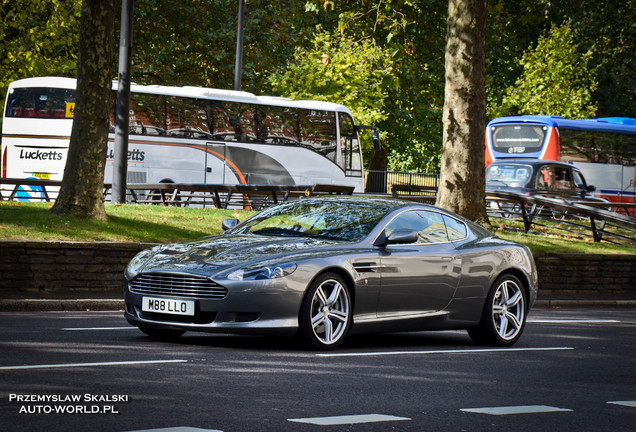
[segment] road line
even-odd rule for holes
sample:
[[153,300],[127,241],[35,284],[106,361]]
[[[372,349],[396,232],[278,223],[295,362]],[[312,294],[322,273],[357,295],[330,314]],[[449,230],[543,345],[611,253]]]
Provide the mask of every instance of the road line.
[[573,410],[542,405],[531,405],[527,406],[508,406],[500,407],[478,408],[462,409],[459,411],[474,413],[493,415],[497,415],[498,416],[503,415],[528,414],[558,412],[570,412]]
[[618,320],[603,320],[581,319],[564,319],[560,320],[556,319],[555,320],[547,319],[531,319],[527,321],[528,323],[555,324],[597,324],[614,323],[618,323],[622,322]]
[[569,347],[547,347],[543,348],[506,348],[484,349],[451,350],[421,351],[399,351],[377,352],[344,353],[320,353],[315,355],[319,357],[353,357],[401,355],[418,355],[441,354],[467,354],[496,352],[499,353],[518,352],[529,351],[549,351],[572,350],[575,348]]
[[189,427],[185,426],[183,427],[172,427],[168,428],[150,429],[142,430],[128,431],[131,432],[223,432],[215,429],[204,429],[193,427]]
[[69,331],[83,331],[104,330],[138,330],[138,328],[136,327],[130,326],[127,326],[123,327],[94,327],[72,328],[62,328],[62,330]]
[[636,401],[610,401],[606,403],[609,404],[611,404],[628,407],[636,408]]
[[291,422],[304,423],[318,425],[339,425],[356,424],[393,421],[410,421],[410,418],[400,417],[378,414],[367,414],[365,415],[357,415],[341,416],[323,417],[288,419]]
[[55,364],[30,365],[14,366],[0,366],[0,370],[15,370],[36,369],[59,368],[87,367],[100,366],[136,365],[170,363],[184,363],[188,360],[152,360],[148,361],[132,361],[110,362],[79,363]]

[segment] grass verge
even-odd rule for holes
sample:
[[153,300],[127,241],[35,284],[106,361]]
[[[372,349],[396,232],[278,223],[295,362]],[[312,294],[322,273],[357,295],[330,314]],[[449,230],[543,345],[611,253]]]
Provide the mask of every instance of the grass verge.
[[228,218],[244,219],[254,213],[249,211],[186,208],[144,205],[116,205],[106,204],[107,222],[75,217],[59,217],[48,212],[52,204],[46,203],[27,203],[2,201],[0,205],[0,240],[33,240],[148,242],[164,243],[187,240],[220,233],[223,219]]
[[[44,203],[29,203],[0,201],[0,240],[61,241],[105,241],[165,243],[193,239],[222,232],[221,225],[223,219],[230,218],[244,219],[255,212],[246,210],[227,210],[171,207],[144,205],[116,205],[106,204],[107,221],[102,222],[83,218],[55,216],[48,211],[52,204]],[[535,254],[544,253],[563,253],[632,254],[636,253],[636,247],[614,245],[606,242],[594,243],[591,239],[573,234],[564,235],[556,231],[547,231],[530,234],[499,229],[495,231],[499,237],[528,244]],[[493,226],[501,226],[501,220],[492,219]],[[514,224],[507,228],[516,228]]]

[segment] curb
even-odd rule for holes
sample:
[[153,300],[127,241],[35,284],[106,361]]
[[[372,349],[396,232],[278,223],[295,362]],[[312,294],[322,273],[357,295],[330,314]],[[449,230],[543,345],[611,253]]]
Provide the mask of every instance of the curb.
[[533,308],[591,308],[595,307],[606,308],[636,308],[636,300],[618,300],[596,299],[566,300],[553,299],[555,300],[537,300],[533,306]]
[[0,312],[54,312],[77,311],[124,311],[125,304],[123,299],[5,299],[0,301]]

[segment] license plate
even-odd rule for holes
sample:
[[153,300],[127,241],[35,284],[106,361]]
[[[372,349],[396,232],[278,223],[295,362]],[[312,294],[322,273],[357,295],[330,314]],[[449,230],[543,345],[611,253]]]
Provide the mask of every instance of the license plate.
[[51,176],[51,174],[49,173],[33,173],[33,176],[39,178],[37,179],[42,179],[49,180]]
[[142,302],[142,311],[147,312],[161,313],[168,314],[179,315],[194,316],[195,312],[195,302],[191,300],[183,300],[149,297],[143,297]]

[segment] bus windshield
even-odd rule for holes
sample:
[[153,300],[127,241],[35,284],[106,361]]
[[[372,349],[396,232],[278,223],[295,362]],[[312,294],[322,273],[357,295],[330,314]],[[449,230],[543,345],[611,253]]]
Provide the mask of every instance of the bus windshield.
[[5,112],[5,117],[29,117],[52,118],[72,118],[74,113],[75,99],[75,90],[59,88],[39,88],[15,88],[8,94]]
[[499,153],[518,154],[535,153],[541,150],[547,131],[547,127],[543,125],[531,125],[527,124],[517,125],[512,125],[507,124],[491,126],[492,141],[494,150]]

